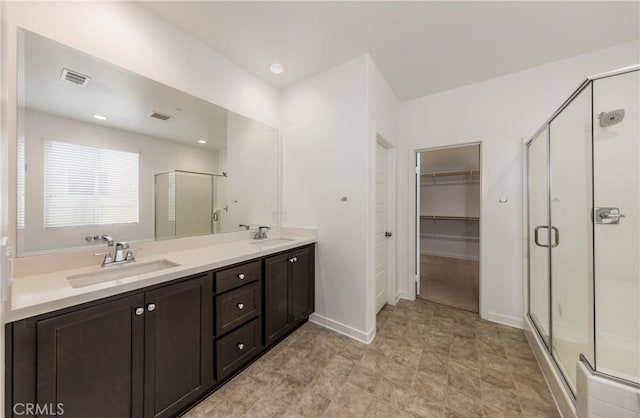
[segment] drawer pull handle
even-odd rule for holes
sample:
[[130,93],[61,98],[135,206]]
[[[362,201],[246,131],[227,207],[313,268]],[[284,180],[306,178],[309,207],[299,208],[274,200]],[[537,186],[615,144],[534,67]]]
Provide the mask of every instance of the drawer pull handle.
[[238,342],[237,347],[239,350],[243,350],[244,349],[244,345],[243,343],[239,343]]
[[243,303],[239,303],[236,305],[239,310],[243,310],[244,309],[244,305]]
[[294,257],[288,260],[292,263],[295,262],[297,262],[297,257]]
[[244,280],[245,278],[245,274],[242,273],[238,275],[238,277],[240,280]]
[[152,303],[151,303],[149,304],[148,304],[147,308],[149,312],[151,312],[155,310],[156,309],[156,305]]
[[140,307],[138,307],[135,309],[135,313],[138,317],[139,316],[143,315],[144,311],[144,308]]

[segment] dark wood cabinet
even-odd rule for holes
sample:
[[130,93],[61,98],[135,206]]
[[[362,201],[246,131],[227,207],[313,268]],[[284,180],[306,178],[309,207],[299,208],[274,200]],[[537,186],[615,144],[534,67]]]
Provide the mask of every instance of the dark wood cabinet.
[[290,292],[290,311],[291,321],[295,325],[307,319],[310,314],[314,312],[314,298],[315,292],[314,273],[314,256],[313,247],[307,247],[292,252],[293,263],[290,263],[290,276],[289,280]]
[[275,342],[289,330],[291,324],[289,314],[289,299],[288,295],[289,289],[289,253],[286,253],[265,259],[265,276],[264,280],[265,296],[265,313],[264,317],[265,329],[265,346],[268,346]]
[[265,258],[265,312],[264,316],[265,326],[265,346],[270,346],[296,326],[307,319],[314,310],[314,294],[315,289],[314,272],[314,246],[309,246],[271,257]]
[[[171,417],[197,399],[213,386],[212,365],[213,359],[211,287],[211,274],[206,274],[170,285],[59,314],[50,314],[40,318],[19,321],[8,328],[12,337],[13,364],[11,380],[13,403],[37,403],[41,405],[61,405],[65,417],[79,418],[146,417]],[[20,364],[30,365],[27,373],[21,373]]]
[[256,356],[262,347],[262,343],[261,322],[258,318],[240,327],[217,341],[216,345],[217,349],[217,363],[218,375],[221,379],[228,376],[246,364],[250,360]]
[[210,276],[204,275],[173,285],[164,287],[145,293],[145,401],[144,414],[145,418],[170,417],[196,399],[213,385],[212,366],[213,359],[211,333],[212,327],[211,284]]
[[[144,307],[144,296],[140,294],[35,322],[37,355],[35,383],[38,405],[61,405],[64,417],[83,418],[141,417],[143,409],[143,387],[144,315],[136,315],[136,310]],[[20,379],[20,370],[16,370],[16,378]]]
[[251,319],[255,318],[261,315],[262,298],[261,297],[261,282],[259,281],[228,292],[222,295],[216,296],[216,334],[220,336]]

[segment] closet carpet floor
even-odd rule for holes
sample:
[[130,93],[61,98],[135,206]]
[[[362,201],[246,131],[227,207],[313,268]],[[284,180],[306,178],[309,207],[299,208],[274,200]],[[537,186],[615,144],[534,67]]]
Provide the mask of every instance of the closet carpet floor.
[[385,417],[559,417],[551,395],[522,331],[482,320],[476,314],[419,300],[412,302],[401,300],[397,306],[386,305],[377,316],[377,335],[370,345],[363,344],[314,324],[307,323],[224,386],[186,414],[188,418],[215,417]]
[[420,293],[418,297],[429,301],[478,313],[479,309],[479,261],[474,261],[427,255],[421,255],[420,276]]

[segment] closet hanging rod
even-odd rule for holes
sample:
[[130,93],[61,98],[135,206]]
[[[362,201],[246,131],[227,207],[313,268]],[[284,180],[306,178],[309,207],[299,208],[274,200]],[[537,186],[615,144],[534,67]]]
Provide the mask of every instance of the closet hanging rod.
[[422,215],[421,214],[420,219],[442,220],[458,220],[475,221],[479,221],[479,217],[454,216],[444,216],[426,215]]
[[420,176],[431,177],[456,176],[463,175],[471,175],[476,174],[480,172],[479,169],[474,169],[470,170],[460,170],[456,171],[436,172],[420,174],[422,175]]

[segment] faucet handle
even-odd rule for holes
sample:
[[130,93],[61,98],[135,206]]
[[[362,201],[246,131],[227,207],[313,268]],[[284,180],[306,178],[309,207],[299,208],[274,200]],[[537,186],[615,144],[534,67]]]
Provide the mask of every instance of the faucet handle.
[[104,255],[105,256],[102,263],[102,267],[106,267],[104,266],[107,265],[113,262],[113,257],[111,253],[109,252],[100,252],[102,253],[97,253],[93,255],[96,256],[100,256]]
[[125,257],[125,261],[135,261],[135,258],[132,250],[130,248],[127,252]]

